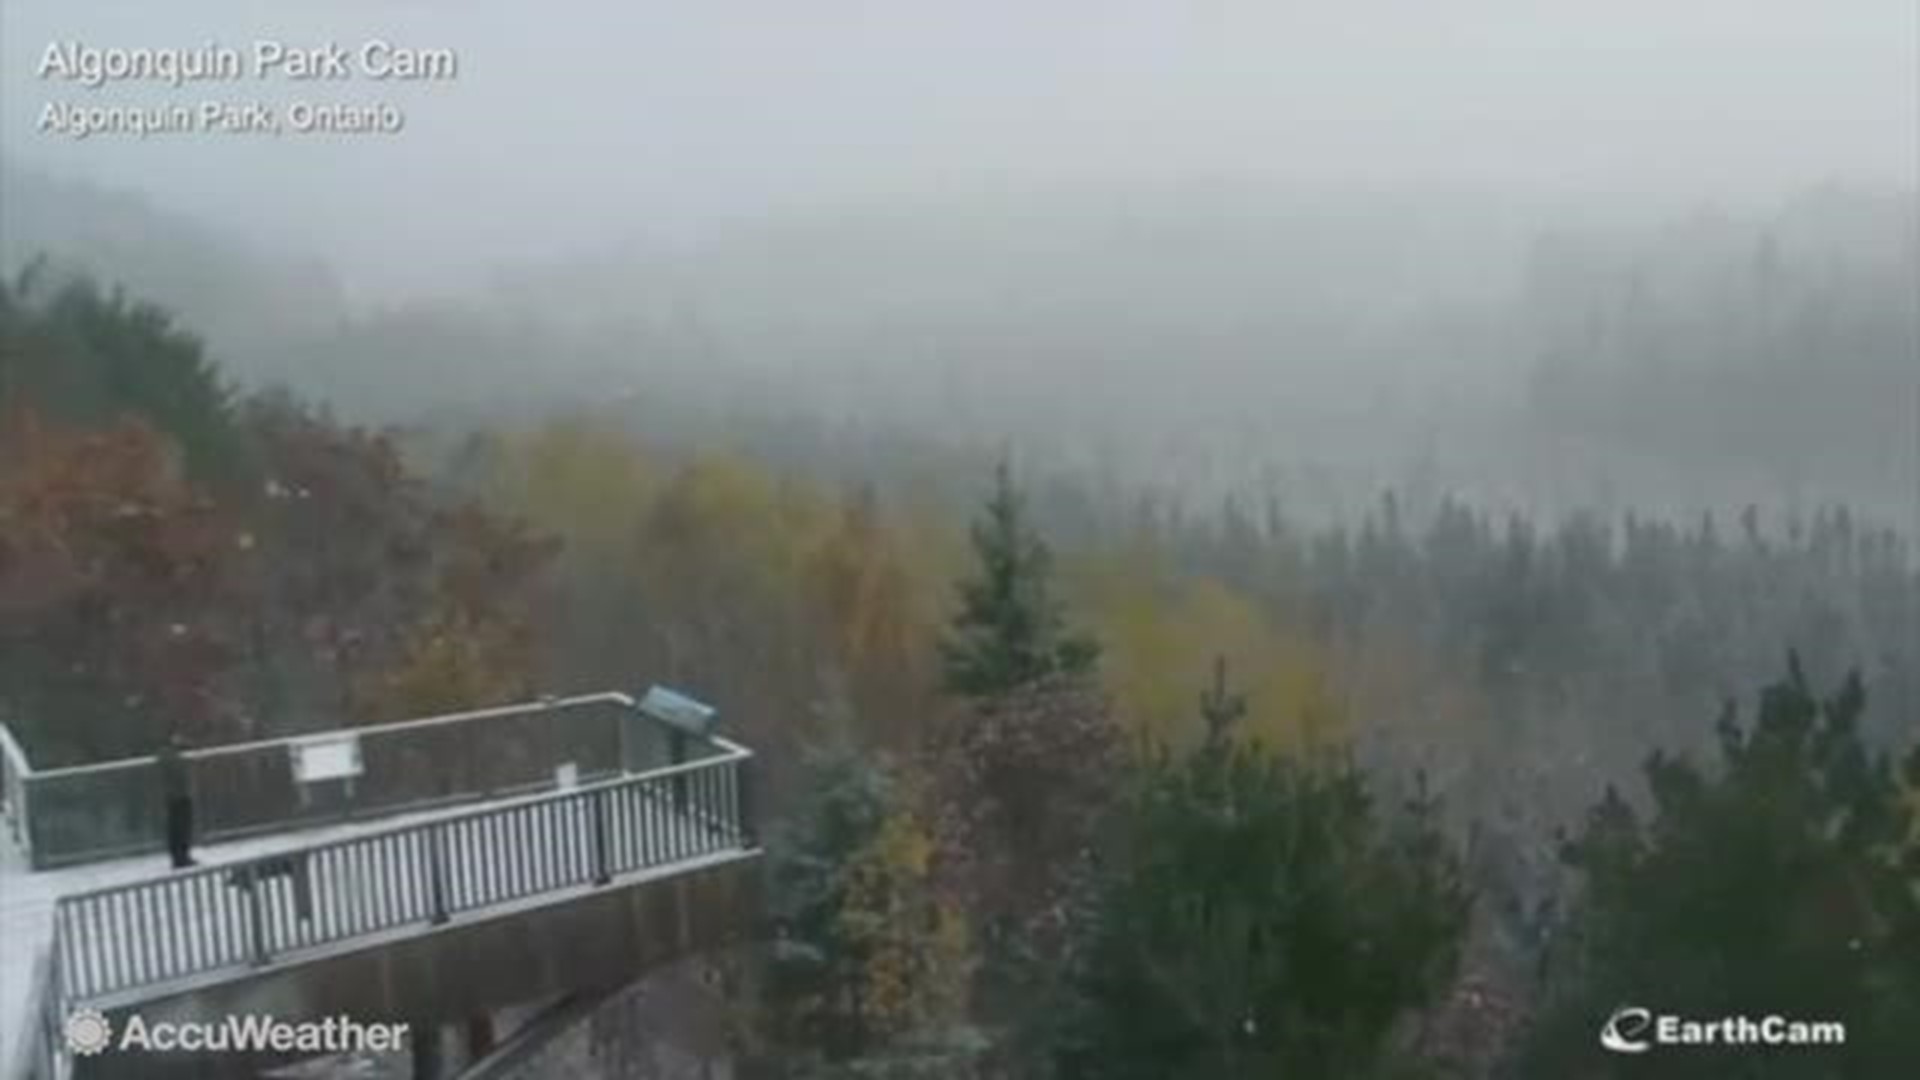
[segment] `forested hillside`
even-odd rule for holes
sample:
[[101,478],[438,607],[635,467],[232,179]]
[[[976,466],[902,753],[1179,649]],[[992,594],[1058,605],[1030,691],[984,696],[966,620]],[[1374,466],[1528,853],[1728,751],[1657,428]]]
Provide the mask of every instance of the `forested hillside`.
[[1356,520],[1384,489],[1398,489],[1410,519],[1427,517],[1450,492],[1492,512],[1558,518],[1583,511],[1690,519],[1709,506],[1729,518],[1751,503],[1813,515],[1823,503],[1844,502],[1861,518],[1913,528],[1913,357],[1920,353],[1920,265],[1911,192],[1835,186],[1740,210],[1691,212],[1663,204],[1219,183],[1196,190],[1137,183],[788,207],[684,236],[656,230],[566,259],[499,264],[473,284],[350,303],[322,272],[259,252],[225,227],[168,216],[130,196],[10,171],[0,221],[0,265],[15,273],[37,254],[128,285],[191,320],[238,384],[286,385],[360,423],[446,426],[617,402],[628,420],[668,439],[791,456],[780,440],[805,440],[800,463],[818,470],[844,459],[832,483],[867,482],[875,442],[906,432],[904,452],[964,453],[1011,438],[1040,467],[1127,492],[1150,488],[1206,513],[1229,493],[1254,506],[1272,494],[1314,525]]
[[[1629,238],[1563,234],[1537,245],[1522,306],[1535,364],[1530,396],[1539,438],[1614,457],[1621,485],[1631,491],[1664,461],[1737,461],[1732,477],[1808,507],[1823,499],[1911,492],[1920,389],[1914,374],[1920,351],[1920,212],[1911,196],[1828,190],[1808,192],[1762,222],[1702,213]],[[1704,490],[1687,494],[1696,502],[1713,497]]]
[[391,719],[527,693],[533,678],[522,596],[550,548],[520,525],[438,490],[408,473],[387,436],[344,426],[282,395],[238,396],[202,353],[199,340],[160,309],[90,282],[29,274],[0,290],[0,636],[0,704],[47,764],[147,753],[175,732],[203,744],[372,719]]
[[348,311],[340,284],[319,260],[288,258],[269,252],[229,224],[218,224],[175,213],[127,190],[88,184],[40,171],[18,159],[0,153],[0,269],[11,278],[37,260],[50,260],[55,274],[86,273],[122,284],[194,323],[195,331],[213,341],[216,352],[248,370],[278,372],[277,342],[330,328]]
[[[770,425],[717,438],[646,421],[676,403],[635,374],[635,400],[402,433],[360,429],[285,393],[241,389],[168,312],[104,286],[41,271],[0,292],[0,710],[50,762],[146,751],[176,731],[202,744],[648,680],[697,689],[768,766],[768,923],[727,984],[741,1074],[771,1077],[1608,1076],[1589,1022],[1628,994],[1700,1016],[1797,1004],[1859,1017],[1844,1053],[1795,1076],[1891,1076],[1920,1056],[1920,582],[1909,535],[1842,505],[1671,518],[1609,506],[1555,520],[1492,512],[1447,492],[1388,491],[1344,521],[1293,515],[1282,487],[1257,496],[1169,500],[1049,461],[904,436]],[[1676,1076],[1726,1075],[1683,1056]]]

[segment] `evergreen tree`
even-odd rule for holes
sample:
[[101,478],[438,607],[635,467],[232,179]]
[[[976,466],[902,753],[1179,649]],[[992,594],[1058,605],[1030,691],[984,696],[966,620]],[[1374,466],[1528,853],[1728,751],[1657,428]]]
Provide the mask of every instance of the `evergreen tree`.
[[12,283],[0,282],[0,413],[31,406],[46,417],[71,426],[104,427],[128,416],[153,427],[175,441],[195,478],[230,479],[242,473],[240,441],[230,395],[197,337],[176,326],[170,314],[153,305],[129,299],[122,291],[104,291],[87,277],[47,280],[44,266],[35,263]]
[[964,920],[931,888],[932,837],[911,777],[838,738],[829,748],[809,754],[809,791],[793,818],[774,835],[769,862],[769,906],[776,925],[776,941],[767,967],[761,1034],[765,1056],[779,1061],[784,1075],[917,1075],[912,1068],[924,1066],[944,1077],[939,1064],[964,1055],[965,1032],[959,1021],[966,975]]
[[[1684,758],[1653,754],[1645,767],[1652,803],[1646,819],[1611,789],[1563,856],[1584,878],[1584,893],[1549,960],[1549,1001],[1527,1050],[1526,1075],[1687,1077],[1887,1077],[1910,1074],[1920,1058],[1920,839],[1914,832],[1916,813],[1888,757],[1868,751],[1858,732],[1866,695],[1854,676],[1829,701],[1816,700],[1794,659],[1784,680],[1764,691],[1752,730],[1741,730],[1730,707],[1719,724],[1720,775],[1708,775]],[[1708,1021],[1735,1016],[1841,1021],[1847,1026],[1844,1047],[1663,1047],[1642,1055],[1608,1055],[1597,1044],[1596,1031],[1623,1007]],[[1920,751],[1908,760],[1906,785],[1920,784]]]
[[1117,734],[1107,698],[1090,678],[1099,653],[1093,640],[1070,632],[1051,588],[1051,553],[1027,521],[1025,506],[1003,461],[996,471],[994,492],[971,533],[979,574],[960,585],[960,609],[940,644],[945,688],[971,704],[936,731],[932,743],[943,836],[943,875],[962,899],[975,929],[979,954],[973,989],[974,1016],[995,1034],[996,1069],[1024,1075],[1022,1063],[1036,1056],[1026,1044],[1028,1021],[1052,993],[1064,939],[1062,916],[1085,879],[1096,829],[1111,801]]
[[1055,675],[1075,676],[1089,672],[1098,659],[1097,643],[1070,631],[1051,589],[1051,552],[1028,522],[1024,501],[1013,483],[1008,465],[1004,461],[997,467],[995,489],[972,529],[972,545],[978,560],[978,575],[960,584],[961,606],[941,646],[947,689],[970,698],[991,698]]
[[865,960],[845,937],[841,915],[849,894],[849,865],[855,853],[872,843],[882,830],[891,796],[891,783],[886,771],[845,745],[814,753],[808,763],[809,779],[806,798],[787,825],[773,833],[769,847],[769,905],[777,940],[768,970],[767,1000],[771,1008],[766,1034],[772,1043],[789,1049],[807,1047],[829,1058],[844,1058],[864,1050],[870,1041],[857,1006],[859,972]]
[[1389,1036],[1399,1018],[1434,999],[1454,972],[1469,903],[1457,862],[1436,831],[1426,797],[1409,802],[1403,814],[1383,813],[1351,762],[1298,760],[1225,735],[1234,700],[1218,685],[1203,707],[1220,736],[1182,758],[1161,753],[1142,764],[1117,817],[1113,863],[1107,869],[1074,962],[1073,998],[1056,1047],[1060,1073],[1067,1078],[1160,1080],[1165,1077],[1354,1077],[1400,1074]]

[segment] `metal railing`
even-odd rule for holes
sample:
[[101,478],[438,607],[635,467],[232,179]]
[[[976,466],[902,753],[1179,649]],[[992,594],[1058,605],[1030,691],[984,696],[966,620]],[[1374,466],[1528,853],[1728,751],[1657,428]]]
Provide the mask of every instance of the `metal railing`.
[[28,1037],[35,1040],[37,1065],[46,1080],[58,1080],[61,1076],[62,1052],[65,1042],[63,1029],[67,1014],[64,982],[56,951],[57,939],[42,956],[44,970],[41,975],[39,1007],[37,1014],[31,1017],[36,1029]]
[[29,831],[27,782],[32,773],[27,757],[6,725],[0,723],[0,816],[4,816],[6,828],[16,844],[24,848],[28,845]]
[[573,888],[601,886],[626,875],[697,858],[755,848],[747,750],[716,737],[717,756],[559,793],[529,797],[428,822],[61,898],[55,908],[52,974],[62,999],[76,1001],[228,969],[258,968],[310,950],[405,928],[437,926],[468,913]]
[[35,950],[31,960],[25,1021],[15,1041],[10,1076],[17,1080],[60,1080],[61,1024],[65,1017],[59,1006],[61,987],[50,949],[42,947]]
[[[186,751],[199,840],[215,841],[271,831],[554,789],[560,767],[572,765],[576,781],[589,783],[669,762],[669,732],[639,714],[631,696],[604,693]],[[8,826],[35,869],[157,850],[162,846],[158,761],[150,756],[36,771],[4,725],[0,725],[0,791]],[[357,741],[362,772],[351,780],[302,785],[293,774],[292,754],[299,746],[347,736]]]

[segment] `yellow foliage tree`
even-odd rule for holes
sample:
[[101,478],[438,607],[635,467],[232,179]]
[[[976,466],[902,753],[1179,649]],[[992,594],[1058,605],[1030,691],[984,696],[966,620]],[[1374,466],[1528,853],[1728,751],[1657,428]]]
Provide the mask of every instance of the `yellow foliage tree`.
[[496,621],[479,620],[459,613],[442,613],[423,620],[407,634],[401,658],[394,667],[365,679],[360,685],[356,713],[379,721],[430,715],[523,700],[531,696],[525,658],[526,644],[517,627]]
[[837,527],[813,553],[806,568],[811,613],[867,739],[902,750],[911,745],[919,730],[906,721],[926,715],[932,706],[932,650],[939,586],[908,559],[898,530],[885,521],[870,496],[848,501]]
[[[626,433],[590,419],[563,420],[504,441],[489,485],[504,506],[564,539],[576,567],[584,554],[591,569],[573,608],[604,604],[613,620],[594,640],[624,642],[620,664],[647,664],[662,678],[715,678],[719,668],[753,670],[755,679],[730,683],[736,706],[785,711],[843,693],[865,738],[901,748],[915,741],[916,719],[934,709],[933,646],[968,551],[960,521],[909,493],[884,508],[870,494],[851,498],[734,456],[695,452],[676,461],[651,460]],[[1218,581],[1176,574],[1151,550],[1136,544],[1063,561],[1068,604],[1106,651],[1103,675],[1124,723],[1138,733],[1180,741],[1199,737],[1193,721],[1195,688],[1206,684],[1220,655],[1256,706],[1241,730],[1283,745],[1335,733],[1343,714],[1328,678],[1334,666],[1314,642]]]
[[1135,734],[1181,746],[1204,734],[1194,722],[1196,688],[1210,684],[1215,660],[1224,656],[1238,686],[1255,706],[1239,727],[1246,735],[1280,747],[1337,736],[1344,717],[1323,651],[1305,635],[1284,626],[1218,581],[1174,574],[1150,551],[1139,547],[1088,559],[1072,568],[1070,595],[1106,651],[1102,672],[1122,724]]
[[677,471],[651,509],[643,533],[642,556],[665,584],[677,584],[696,591],[720,590],[729,595],[752,590],[763,600],[790,607],[801,599],[799,585],[809,556],[835,524],[831,502],[801,484],[781,482],[767,472],[732,458],[699,458]]
[[572,418],[554,421],[531,432],[507,437],[494,456],[495,466],[486,482],[490,499],[503,509],[539,524],[543,530],[563,537],[569,546],[582,554],[608,556],[628,546],[661,484],[659,473],[630,436],[592,419]]
[[860,979],[860,1014],[869,1033],[881,1041],[916,1031],[925,1031],[956,1020],[964,1007],[969,939],[962,914],[940,900],[931,883],[935,845],[930,828],[912,796],[904,790],[872,838],[848,859],[845,900],[839,916],[841,936],[864,961]]

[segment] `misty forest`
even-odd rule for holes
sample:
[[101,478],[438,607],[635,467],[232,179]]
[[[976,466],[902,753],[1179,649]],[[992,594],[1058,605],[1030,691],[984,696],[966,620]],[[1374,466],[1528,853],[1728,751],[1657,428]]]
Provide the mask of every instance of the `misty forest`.
[[[1460,184],[1057,178],[754,206],[724,220],[655,232],[642,198],[574,254],[486,260],[427,282],[355,277],[352,260],[253,235],[141,189],[12,153],[0,177],[0,716],[55,765],[151,753],[175,734],[202,746],[656,682],[695,692],[757,756],[764,918],[732,948],[659,985],[630,1021],[721,1072],[676,1071],[665,1052],[607,1065],[605,1075],[752,1079],[1911,1077],[1920,1059],[1920,218],[1912,173],[1858,182],[1816,160],[1767,198],[1491,194]],[[1624,1004],[1683,1015],[1844,1018],[1846,1045],[1807,1052],[1604,1055],[1595,1033]]]

